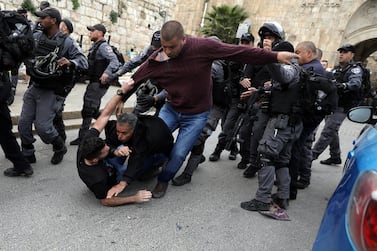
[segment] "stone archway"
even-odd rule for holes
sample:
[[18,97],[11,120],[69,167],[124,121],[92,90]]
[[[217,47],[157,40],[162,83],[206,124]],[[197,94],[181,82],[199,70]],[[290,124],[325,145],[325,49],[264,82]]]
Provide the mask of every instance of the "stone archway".
[[367,67],[371,70],[372,74],[372,82],[377,83],[377,1],[369,0],[360,6],[354,13],[349,20],[344,33],[343,43],[350,43],[355,45],[356,50],[355,57],[355,61],[363,61],[367,60]]

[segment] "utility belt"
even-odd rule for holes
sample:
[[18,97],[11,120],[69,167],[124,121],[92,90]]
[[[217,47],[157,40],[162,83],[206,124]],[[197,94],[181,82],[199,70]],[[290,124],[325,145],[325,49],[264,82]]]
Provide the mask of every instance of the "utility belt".
[[278,113],[280,114],[275,113],[274,115],[274,113],[269,116],[272,118],[276,118],[276,122],[275,127],[277,129],[284,129],[288,126],[294,126],[297,124],[301,121],[301,116],[297,114],[284,114]]
[[40,89],[51,90],[53,90],[55,94],[60,96],[65,97],[68,95],[72,88],[72,76],[65,76],[68,78],[58,79],[60,80],[53,79],[40,81],[32,79],[30,81],[30,85],[32,85]]

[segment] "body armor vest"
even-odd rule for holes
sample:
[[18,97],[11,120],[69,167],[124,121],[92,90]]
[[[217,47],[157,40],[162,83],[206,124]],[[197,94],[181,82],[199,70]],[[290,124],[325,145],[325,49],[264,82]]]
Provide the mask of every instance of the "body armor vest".
[[[359,91],[345,90],[339,90],[338,88],[338,95],[339,97],[338,102],[338,106],[341,107],[345,108],[345,110],[347,110],[355,106],[359,103]],[[343,69],[338,66],[334,69],[334,76],[337,82],[340,83],[348,82],[348,78],[349,74],[346,74],[356,65],[350,64],[345,68]]]
[[71,83],[73,76],[73,70],[69,67],[59,67],[57,61],[59,59],[65,55],[61,55],[61,50],[62,52],[64,42],[67,36],[62,34],[58,35],[57,39],[50,39],[44,34],[42,34],[35,49],[34,54],[34,58],[28,68],[28,73],[31,77],[31,80],[36,87],[47,89],[51,89],[55,90],[57,94],[64,92],[65,85],[69,85]]
[[282,88],[282,90],[280,90],[272,89],[271,95],[271,99],[270,110],[272,114],[289,114],[287,115],[297,112],[292,109],[297,106],[301,94],[300,89],[300,85],[298,84],[293,84],[288,87]]
[[89,73],[89,78],[90,82],[100,82],[99,79],[107,67],[109,63],[110,62],[106,59],[96,60],[96,55],[99,48],[101,44],[102,44],[106,41],[104,39],[97,44],[94,45],[90,51],[88,55]]

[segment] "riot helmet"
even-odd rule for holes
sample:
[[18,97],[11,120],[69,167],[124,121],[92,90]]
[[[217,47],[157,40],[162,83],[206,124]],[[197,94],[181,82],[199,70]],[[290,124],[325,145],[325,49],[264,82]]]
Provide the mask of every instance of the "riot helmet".
[[254,39],[255,40],[253,35],[250,33],[243,33],[240,39],[240,41],[247,41],[249,43],[254,43]]
[[285,33],[282,27],[279,23],[275,22],[265,22],[260,28],[258,32],[258,34],[262,40],[263,40],[265,36],[273,36],[277,38],[279,40],[285,40]]

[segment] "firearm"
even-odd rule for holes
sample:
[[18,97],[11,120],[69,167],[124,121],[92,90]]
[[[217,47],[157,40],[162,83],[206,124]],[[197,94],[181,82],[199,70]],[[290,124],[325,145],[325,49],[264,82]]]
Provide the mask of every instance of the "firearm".
[[107,43],[110,44],[111,36],[110,34],[108,37]]
[[84,35],[80,35],[79,45],[81,49],[82,48],[83,36]]
[[250,112],[253,107],[254,103],[257,101],[261,94],[263,94],[265,91],[263,87],[259,87],[256,92],[254,92],[252,96],[250,98],[247,103],[247,107],[245,111],[239,116],[235,124],[235,127],[231,135],[231,137],[228,141],[225,147],[225,150],[230,151],[233,144],[237,142],[237,136],[245,120],[246,119],[250,116]]

